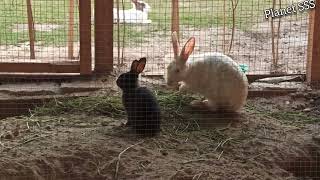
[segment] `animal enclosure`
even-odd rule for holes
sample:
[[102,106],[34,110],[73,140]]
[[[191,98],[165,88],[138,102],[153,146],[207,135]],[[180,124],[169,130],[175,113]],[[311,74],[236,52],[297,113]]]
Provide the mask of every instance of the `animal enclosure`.
[[[248,67],[248,74],[268,74],[272,73],[295,74],[301,74],[306,73],[307,52],[308,42],[308,11],[276,19],[265,19],[264,10],[270,7],[280,7],[277,0],[274,6],[271,1],[258,2],[254,1],[179,1],[179,22],[174,22],[179,24],[181,43],[186,41],[189,37],[196,36],[196,49],[194,53],[212,52],[213,51],[222,52],[231,56],[240,64],[246,64]],[[172,19],[171,15],[172,7],[172,1],[149,1],[151,8],[150,17],[153,18],[151,24],[143,25],[128,24],[124,26],[120,24],[120,38],[121,46],[124,50],[126,59],[131,59],[130,55],[147,56],[153,65],[149,71],[162,73],[164,66],[165,55],[172,55],[171,35]],[[285,7],[292,2],[283,1],[281,7]],[[117,56],[117,52],[113,55]],[[117,28],[115,33],[118,33]]]
[[[316,89],[320,84],[320,22],[319,1],[305,0],[114,0],[0,0],[0,179],[170,179],[174,180],[185,179],[195,180],[218,179],[318,179],[320,175],[320,136],[319,132],[320,114],[320,92]],[[182,85],[177,89],[169,87],[168,68],[178,67],[178,60],[184,60],[191,65],[193,58],[209,52],[217,52],[226,55],[215,58],[228,63],[206,64],[198,72],[206,72],[199,77],[185,76],[198,82],[197,92],[182,91]],[[221,94],[222,104],[233,97],[244,97],[245,101],[238,112],[214,111],[207,90],[213,94]],[[137,132],[152,129],[160,133],[156,136],[150,137],[139,136]],[[180,42],[181,50],[187,50],[185,54],[174,54],[175,38]],[[215,87],[230,87],[215,92]],[[231,70],[236,76],[228,76]],[[192,52],[188,60],[184,58]],[[192,42],[196,42],[192,51]],[[184,71],[178,68],[174,72]],[[189,46],[183,47],[187,41]]]
[[[94,50],[98,48],[100,56],[111,56],[111,51],[104,53],[107,43],[113,42],[113,57],[97,57],[97,59],[105,58],[109,68],[104,68],[110,70],[113,64],[118,65],[123,62],[127,62],[136,57],[145,56],[149,59],[149,66],[145,73],[163,75],[165,71],[165,59],[172,58],[172,47],[170,37],[173,28],[179,30],[181,42],[185,42],[191,36],[196,37],[196,45],[195,54],[215,51],[224,53],[234,58],[236,62],[243,65],[247,69],[246,73],[251,75],[272,74],[306,74],[307,64],[309,21],[309,6],[300,8],[298,12],[281,18],[266,19],[264,10],[272,8],[283,8],[298,2],[290,1],[272,1],[260,2],[243,0],[225,1],[214,0],[210,1],[181,1],[173,8],[174,1],[150,1],[145,3],[137,9],[132,1],[114,1],[114,5],[104,5],[114,7],[113,16],[113,28],[110,20],[95,20],[94,2],[91,3],[91,11],[86,8],[87,4],[83,3],[83,27],[83,66],[91,64],[94,71],[95,63],[95,55]],[[1,2],[1,36],[0,40],[1,48],[1,62],[3,66],[2,72],[8,72],[8,66],[11,72],[27,72],[56,73],[52,68],[45,68],[49,65],[62,66],[60,71],[58,67],[56,72],[79,73],[80,45],[80,19],[79,12],[81,1],[74,0],[49,2],[37,0],[33,2],[29,1],[15,1],[8,0]],[[98,40],[98,44],[94,45],[94,27],[98,38],[105,34],[104,43]],[[108,36],[110,30],[113,31],[113,38]],[[179,21],[173,21],[175,12]],[[29,66],[31,62],[33,68],[20,68]],[[120,24],[116,23],[119,14]],[[103,25],[106,32],[101,33]],[[144,10],[141,14],[135,13]],[[90,26],[92,33],[88,32]],[[92,41],[88,39],[92,35]],[[98,11],[96,15],[102,14]]]

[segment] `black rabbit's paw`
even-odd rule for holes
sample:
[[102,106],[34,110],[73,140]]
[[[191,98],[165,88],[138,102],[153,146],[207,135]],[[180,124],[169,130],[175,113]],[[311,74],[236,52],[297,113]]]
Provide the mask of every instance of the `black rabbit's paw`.
[[134,124],[133,123],[128,121],[129,122],[123,123],[122,121],[122,126],[126,127],[130,127]]

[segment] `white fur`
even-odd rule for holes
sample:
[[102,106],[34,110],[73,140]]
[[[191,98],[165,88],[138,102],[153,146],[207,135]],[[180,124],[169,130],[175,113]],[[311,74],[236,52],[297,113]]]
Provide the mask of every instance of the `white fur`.
[[[207,98],[207,104],[211,110],[215,111],[219,109],[235,112],[240,110],[245,104],[248,92],[248,81],[246,76],[240,69],[237,63],[233,61],[230,57],[220,53],[215,52],[213,53],[208,53],[195,55],[191,55],[187,61],[187,63],[183,63],[178,55],[177,59],[172,61],[167,68],[167,73],[166,78],[168,86],[176,86],[181,81],[183,82],[179,89],[181,91],[188,91],[201,94]],[[180,73],[176,72],[176,69],[180,69]]]
[[[120,19],[119,23],[124,23],[143,24],[148,24],[152,23],[152,20],[148,19],[148,13],[151,12],[151,7],[146,2],[138,0],[138,3],[144,3],[145,5],[145,7],[143,11],[137,9],[135,4],[131,2],[132,6],[132,8],[131,9],[123,10],[120,9],[119,12],[119,19]],[[113,20],[115,24],[116,22],[117,24],[118,20],[117,8],[113,8]],[[92,23],[94,20],[94,15],[92,15]],[[92,10],[92,14],[94,14],[94,10]]]
[[[132,3],[133,8],[126,10],[119,10],[119,15],[120,23],[138,23],[147,24],[153,22],[149,19],[148,18],[148,14],[151,10],[151,8],[146,2],[142,1],[137,1],[140,3],[144,3],[145,5],[145,7],[143,11],[139,10],[137,10],[135,5],[136,4]],[[117,22],[117,10],[115,7],[113,10],[114,22]]]

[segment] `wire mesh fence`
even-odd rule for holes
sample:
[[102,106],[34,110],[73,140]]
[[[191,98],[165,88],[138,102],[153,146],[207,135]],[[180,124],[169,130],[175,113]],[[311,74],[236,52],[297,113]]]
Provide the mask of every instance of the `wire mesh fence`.
[[[276,2],[274,6],[272,1],[263,2],[249,1],[180,1],[179,7],[181,35],[181,41],[185,42],[191,36],[196,37],[196,53],[218,51],[232,56],[238,63],[248,65],[248,74],[267,74],[275,72],[281,72],[291,74],[305,73],[306,56],[308,29],[308,20],[307,11],[299,12],[292,15],[276,19],[266,19],[263,11],[271,7],[281,8],[290,5],[291,1]],[[79,58],[79,26],[78,5],[77,1],[57,1],[53,2],[41,1],[34,1],[28,6],[26,1],[15,1],[11,0],[2,2],[1,30],[2,62],[32,62],[36,59],[43,62],[48,61],[64,61],[70,59]],[[172,5],[171,1],[149,1],[141,4],[146,5],[143,12],[139,14],[133,3],[129,1],[119,1],[119,7],[116,0],[113,7],[120,9],[119,18],[127,20],[126,24],[115,25],[114,30],[115,41],[113,46],[123,49],[123,54],[115,50],[114,54],[116,59],[120,55],[128,59],[136,54],[149,56],[155,64],[152,71],[162,72],[164,68],[164,59],[172,54],[170,35]],[[115,23],[118,15],[115,11],[114,15]]]
[[50,62],[71,60],[78,55],[79,37],[79,20],[77,4],[73,1],[65,1],[61,0],[57,1],[43,1],[39,0],[31,1],[24,1],[6,0],[1,2],[1,28],[0,32],[1,56],[1,62]]
[[[91,20],[85,26],[91,25],[92,42],[91,46],[92,74],[87,76],[33,76],[27,73],[16,78],[6,74],[0,77],[0,119],[0,179],[174,179],[290,179],[307,178],[316,179],[320,176],[319,163],[319,135],[318,124],[320,115],[319,92],[310,90],[303,80],[306,73],[309,27],[309,14],[314,1],[266,0],[118,0],[110,1],[109,8],[113,4],[113,27],[107,21],[99,25],[106,12],[95,6],[91,0]],[[83,67],[80,50],[81,32],[79,3],[83,0],[1,0],[0,5],[0,67],[5,63],[57,63],[76,62],[78,75]],[[110,64],[96,63],[96,56],[100,56],[106,48],[113,48],[113,73],[106,75],[96,70],[97,66],[110,66]],[[101,35],[97,36],[102,26],[107,33],[113,28],[113,47],[97,47],[104,39]],[[254,83],[248,78],[253,75],[298,75],[292,77],[264,79]],[[278,98],[266,93],[270,90],[286,93]],[[85,55],[90,56],[88,49],[83,49]],[[263,97],[252,98],[256,93]],[[21,68],[27,64],[15,65]],[[292,7],[290,14],[287,7]],[[183,66],[186,60],[188,66]]]
[[[272,1],[218,1],[179,1],[181,44],[191,37],[196,37],[196,45],[195,54],[215,51],[227,54],[240,64],[245,64],[248,68],[248,74],[262,74],[279,73],[298,74],[306,72],[306,57],[308,30],[308,15],[307,11],[298,12],[292,15],[276,19],[266,19],[264,11],[270,7],[281,8],[285,7],[294,2],[284,1],[282,2],[276,1],[274,6]],[[152,8],[147,12],[153,23],[147,23],[142,25],[133,23],[124,25],[120,25],[120,37],[119,41],[126,44],[120,46],[125,49],[125,59],[138,53],[139,56],[148,56],[153,65],[151,71],[161,72],[165,68],[164,61],[169,58],[173,58],[171,39],[171,17],[172,5],[171,1],[148,1],[146,4]],[[115,29],[117,35],[119,30]]]

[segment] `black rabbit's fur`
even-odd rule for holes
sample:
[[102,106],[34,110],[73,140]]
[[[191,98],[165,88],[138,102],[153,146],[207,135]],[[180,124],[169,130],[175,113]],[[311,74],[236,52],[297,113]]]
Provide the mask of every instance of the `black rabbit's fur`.
[[138,82],[138,77],[139,73],[131,71],[120,75],[116,82],[117,86],[121,88],[123,93],[122,96],[122,101],[126,111],[128,117],[128,121],[126,125],[131,127],[135,129],[136,133],[144,135],[150,135],[152,136],[158,134],[160,131],[160,123],[161,115],[160,108],[158,102],[156,98],[150,90],[144,87],[139,87]]

